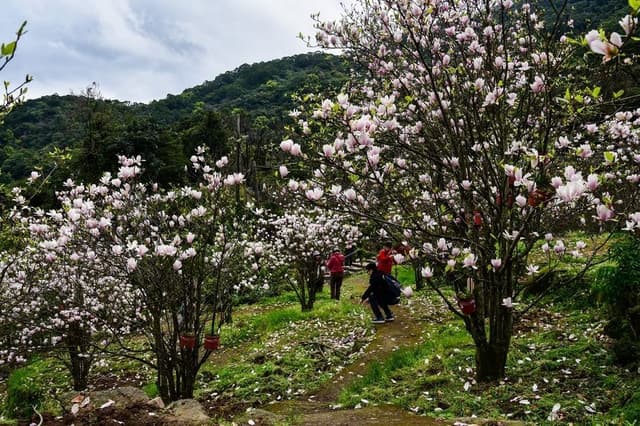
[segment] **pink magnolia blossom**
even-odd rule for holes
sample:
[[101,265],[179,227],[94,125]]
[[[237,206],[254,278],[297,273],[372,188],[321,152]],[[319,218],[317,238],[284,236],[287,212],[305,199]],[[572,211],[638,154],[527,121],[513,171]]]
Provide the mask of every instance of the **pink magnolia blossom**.
[[323,152],[326,157],[332,157],[335,153],[335,149],[333,145],[330,145],[326,144],[324,145],[323,146]]
[[463,260],[463,267],[476,269],[478,267],[476,266],[477,258],[475,254],[469,253]]
[[531,89],[534,93],[540,93],[544,91],[545,89],[545,84],[543,79],[539,76],[535,76],[534,78],[534,82],[530,85]]
[[131,272],[135,270],[137,266],[137,262],[135,258],[128,258],[127,261],[127,269],[130,273]]
[[618,54],[618,48],[622,45],[622,41],[619,33],[613,32],[610,37],[609,41],[598,38],[594,38],[590,41],[588,40],[589,47],[593,52],[598,54],[603,55],[603,62],[606,62],[610,60]]
[[625,15],[619,22],[620,25],[623,29],[626,35],[627,35],[631,34],[637,25],[638,23],[637,18],[633,17],[630,15]]
[[290,149],[290,153],[294,156],[301,156],[302,154],[301,148],[300,144],[293,144]]
[[350,201],[354,201],[355,200],[357,195],[356,191],[352,188],[349,188],[343,192],[343,194],[346,200]]
[[491,261],[490,261],[494,271],[496,271],[500,268],[502,264],[502,260],[498,258],[496,259],[491,259]]
[[589,174],[587,178],[587,187],[590,191],[594,191],[598,188],[599,184],[599,176],[596,174]]
[[433,277],[433,270],[428,266],[421,268],[421,274],[424,278],[428,279]]
[[282,141],[280,144],[280,148],[285,152],[290,152],[292,148],[294,143],[293,142],[291,139],[289,139]]
[[161,257],[174,256],[177,252],[177,248],[171,245],[161,244],[157,246],[156,245],[155,254]]
[[600,221],[604,222],[605,221],[611,220],[615,215],[614,211],[604,204],[600,204],[596,206],[596,218]]
[[300,188],[300,184],[298,181],[291,179],[290,179],[287,186],[290,190],[295,192],[296,191]]
[[307,190],[305,193],[306,196],[309,200],[316,201],[320,200],[322,198],[323,192],[321,188],[315,187],[315,188]]

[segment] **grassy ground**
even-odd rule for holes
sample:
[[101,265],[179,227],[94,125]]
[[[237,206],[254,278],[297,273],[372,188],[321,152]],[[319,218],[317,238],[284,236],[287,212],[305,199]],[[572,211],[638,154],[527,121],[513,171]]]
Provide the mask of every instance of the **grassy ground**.
[[[533,311],[517,328],[508,362],[507,377],[499,383],[479,384],[474,381],[474,347],[462,324],[428,290],[394,308],[399,321],[375,327],[369,323],[369,308],[356,304],[365,285],[365,275],[355,275],[346,280],[341,302],[330,300],[326,292],[321,295],[313,312],[303,314],[291,294],[236,309],[233,326],[223,329],[221,350],[215,353],[203,368],[199,378],[196,396],[217,422],[223,422],[256,408],[277,412],[276,406],[290,400],[295,406],[281,405],[280,413],[287,412],[276,424],[316,424],[303,414],[318,416],[318,404],[306,409],[304,404],[322,401],[332,410],[349,413],[349,422],[370,410],[391,404],[400,411],[389,410],[389,424],[397,424],[404,412],[415,420],[409,424],[425,424],[427,418],[457,419],[470,417],[519,420],[528,424],[546,424],[555,406],[557,420],[577,424],[625,424],[633,424],[640,405],[640,372],[637,365],[625,369],[613,365],[607,349],[610,342],[603,332],[603,323],[587,292],[568,289],[545,301],[543,308]],[[120,359],[104,359],[96,366],[92,387],[109,387],[126,383],[142,387],[154,395],[153,373],[132,362]],[[37,380],[60,394],[68,390],[63,371],[55,360],[45,358],[36,362]],[[56,404],[52,394],[45,392],[43,401],[48,410]],[[409,281],[411,273],[398,274]],[[327,420],[319,416],[317,425]]]

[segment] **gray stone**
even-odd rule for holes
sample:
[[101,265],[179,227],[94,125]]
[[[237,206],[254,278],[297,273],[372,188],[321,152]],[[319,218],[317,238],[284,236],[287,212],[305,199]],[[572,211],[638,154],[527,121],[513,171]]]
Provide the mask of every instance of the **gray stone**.
[[161,397],[157,396],[159,397],[154,398],[149,401],[148,400],[148,405],[149,405],[156,408],[161,409],[165,408],[165,405]]
[[149,397],[140,389],[129,386],[109,390],[90,392],[89,395],[90,396],[94,407],[98,407],[110,400],[114,401],[116,407],[123,408],[138,404],[143,404],[149,402]]
[[180,424],[193,426],[200,425],[209,425],[211,420],[206,413],[204,409],[200,404],[200,403],[192,399],[182,399],[184,400],[179,400],[172,403],[165,409],[165,412],[170,414],[175,417]]

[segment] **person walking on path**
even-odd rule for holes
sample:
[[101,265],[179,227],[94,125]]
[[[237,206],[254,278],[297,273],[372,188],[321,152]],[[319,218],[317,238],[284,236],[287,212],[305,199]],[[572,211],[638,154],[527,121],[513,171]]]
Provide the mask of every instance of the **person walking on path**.
[[[375,263],[373,261],[365,266],[366,270],[369,275],[369,285],[361,297],[361,304],[368,301],[374,314],[372,321],[375,325],[393,321],[395,319],[393,314],[389,307],[396,298],[391,294],[382,271],[378,270]],[[386,318],[382,315],[380,307],[384,311]]]
[[379,252],[376,258],[377,262],[377,270],[385,274],[390,275],[392,271],[392,269],[394,262],[393,256],[392,243],[388,241],[389,242],[385,242],[382,248]]
[[332,253],[326,264],[327,267],[330,273],[330,278],[331,298],[336,300],[340,300],[340,291],[344,275],[344,256],[337,247],[332,252]]

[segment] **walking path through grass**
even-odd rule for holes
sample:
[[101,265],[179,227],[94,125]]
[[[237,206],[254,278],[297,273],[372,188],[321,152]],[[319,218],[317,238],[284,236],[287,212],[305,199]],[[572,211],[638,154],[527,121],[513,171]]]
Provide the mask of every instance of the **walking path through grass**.
[[[291,400],[274,403],[266,406],[237,420],[241,425],[244,417],[249,418],[258,424],[272,424],[285,421],[289,424],[312,425],[435,425],[447,424],[416,415],[394,405],[370,406],[363,402],[363,408],[353,409],[342,409],[338,403],[338,398],[342,390],[366,371],[372,362],[383,360],[400,348],[414,346],[419,342],[423,325],[419,319],[413,318],[407,307],[401,305],[392,307],[396,318],[394,322],[377,325],[374,339],[368,346],[363,356],[345,368],[331,380],[326,383],[314,394],[305,396],[305,399]],[[366,287],[367,276],[357,275],[345,280],[346,294],[352,302],[357,303],[360,295]]]

